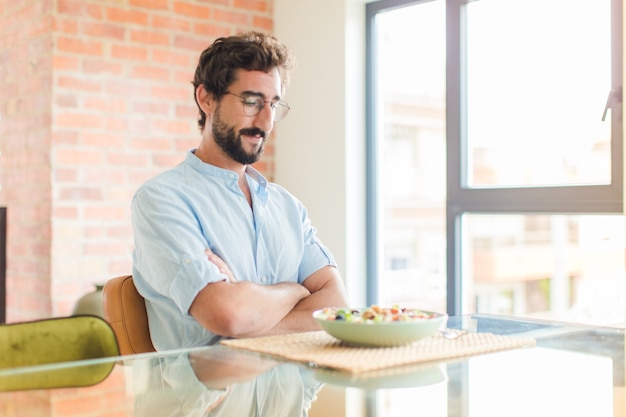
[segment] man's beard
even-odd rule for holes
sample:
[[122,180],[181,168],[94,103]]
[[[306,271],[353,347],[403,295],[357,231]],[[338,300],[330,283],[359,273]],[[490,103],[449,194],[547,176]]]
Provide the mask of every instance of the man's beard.
[[[238,136],[234,128],[228,125],[219,117],[219,109],[215,113],[212,131],[213,136],[216,143],[225,153],[228,156],[235,161],[245,165],[253,164],[259,160],[263,152],[267,133],[257,128],[241,129]],[[258,135],[262,135],[262,141],[260,145],[256,150],[249,153],[245,151],[242,145],[242,140],[241,135],[248,135],[253,136]]]

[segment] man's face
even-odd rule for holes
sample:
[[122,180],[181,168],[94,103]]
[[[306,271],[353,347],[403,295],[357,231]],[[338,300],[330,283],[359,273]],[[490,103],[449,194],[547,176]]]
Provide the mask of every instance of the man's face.
[[[215,112],[212,128],[212,134],[215,142],[224,152],[228,157],[242,164],[247,165],[252,164],[258,161],[262,155],[266,138],[266,133],[257,128],[248,128],[240,129],[237,134],[234,126],[228,124],[221,118],[221,105],[219,105]],[[242,135],[257,136],[261,138],[259,142],[246,150],[243,144]]]
[[258,161],[262,155],[267,138],[273,127],[273,113],[268,102],[257,114],[251,117],[244,112],[244,101],[241,97],[248,96],[259,97],[269,102],[280,99],[280,80],[276,70],[267,73],[256,71],[248,71],[240,70],[236,79],[227,90],[232,94],[227,94],[222,97],[214,112],[212,127],[212,135],[215,142],[224,152],[228,157],[237,162],[245,165],[252,164]]

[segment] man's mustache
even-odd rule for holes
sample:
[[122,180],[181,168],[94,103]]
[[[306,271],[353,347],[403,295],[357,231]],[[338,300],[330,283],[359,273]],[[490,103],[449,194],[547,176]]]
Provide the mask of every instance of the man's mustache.
[[239,132],[240,135],[253,136],[260,136],[264,139],[265,139],[267,132],[264,131],[258,128],[248,128],[246,129],[241,129]]

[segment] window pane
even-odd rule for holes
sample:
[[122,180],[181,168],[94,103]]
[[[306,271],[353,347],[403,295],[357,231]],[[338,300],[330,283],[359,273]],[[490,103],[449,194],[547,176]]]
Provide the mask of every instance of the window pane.
[[467,3],[467,119],[468,159],[467,186],[474,187],[530,186],[600,184],[610,184],[610,110],[605,121],[600,121],[611,85],[610,0],[481,0]]
[[625,309],[626,279],[624,268],[625,238],[624,217],[620,215],[482,215],[472,214],[463,216],[463,248],[464,294],[470,311],[478,312],[561,319],[569,321],[610,323],[622,321]]
[[445,231],[446,169],[445,152],[445,1],[433,1],[378,14],[376,18],[377,31],[378,115],[380,130],[377,136],[379,155],[379,193],[382,260],[378,273],[379,303],[386,305],[399,304],[440,311],[446,311]]

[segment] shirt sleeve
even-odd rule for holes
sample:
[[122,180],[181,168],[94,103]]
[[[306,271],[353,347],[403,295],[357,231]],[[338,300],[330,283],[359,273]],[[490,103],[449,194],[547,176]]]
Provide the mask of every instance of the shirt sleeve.
[[304,241],[304,249],[298,275],[301,283],[312,274],[318,270],[326,266],[332,266],[337,267],[335,259],[331,252],[321,241],[316,234],[318,230],[312,225],[306,209],[301,205],[302,219],[302,226]]
[[204,251],[209,246],[201,231],[193,205],[185,200],[185,195],[167,186],[150,184],[142,186],[135,195],[132,205],[132,221],[134,230],[135,246],[133,262],[133,271],[138,287],[145,297],[157,300],[164,297],[173,301],[182,314],[188,314],[189,308],[198,293],[208,283],[227,279],[213,263],[209,262]]

